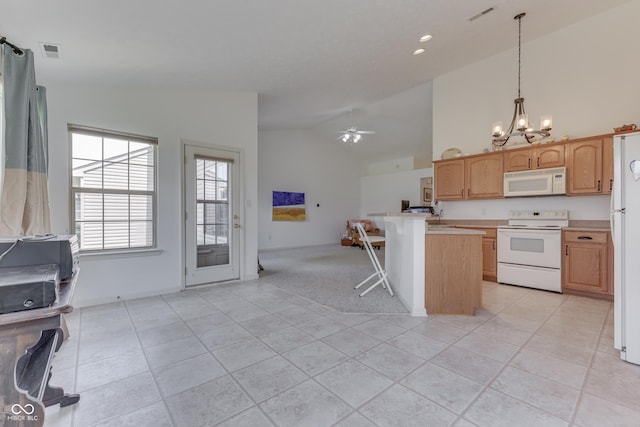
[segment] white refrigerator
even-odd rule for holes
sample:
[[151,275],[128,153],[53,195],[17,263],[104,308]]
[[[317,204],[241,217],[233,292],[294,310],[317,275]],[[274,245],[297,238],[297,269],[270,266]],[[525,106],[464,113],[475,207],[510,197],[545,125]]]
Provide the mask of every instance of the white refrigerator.
[[640,132],[614,136],[614,178],[611,205],[611,222],[614,250],[614,328],[615,332],[614,345],[620,352],[621,359],[634,364],[640,364]]

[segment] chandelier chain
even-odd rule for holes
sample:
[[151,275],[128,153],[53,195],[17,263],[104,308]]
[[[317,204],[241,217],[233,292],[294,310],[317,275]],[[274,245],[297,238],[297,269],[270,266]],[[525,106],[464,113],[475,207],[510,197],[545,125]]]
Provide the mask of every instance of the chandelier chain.
[[522,17],[519,17],[518,20],[518,98],[522,97],[521,96],[521,89],[520,91],[521,83],[521,23]]

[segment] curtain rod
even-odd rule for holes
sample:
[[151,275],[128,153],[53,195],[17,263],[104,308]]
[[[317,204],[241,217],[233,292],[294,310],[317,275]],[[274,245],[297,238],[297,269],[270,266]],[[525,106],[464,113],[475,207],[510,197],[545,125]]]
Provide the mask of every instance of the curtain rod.
[[0,44],[6,44],[12,48],[15,54],[20,55],[24,54],[24,51],[15,45],[7,41],[6,37],[2,36],[1,38],[0,36]]

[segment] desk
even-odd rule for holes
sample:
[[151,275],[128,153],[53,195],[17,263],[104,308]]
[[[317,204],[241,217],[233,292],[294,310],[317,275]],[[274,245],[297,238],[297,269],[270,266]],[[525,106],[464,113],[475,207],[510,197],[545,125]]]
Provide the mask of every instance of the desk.
[[0,427],[41,427],[44,423],[44,407],[60,403],[61,407],[76,403],[79,399],[79,395],[66,395],[61,388],[48,386],[51,375],[51,362],[54,354],[60,347],[64,338],[62,329],[63,323],[62,314],[72,312],[71,300],[77,281],[79,271],[76,271],[71,279],[60,283],[58,300],[49,307],[0,315]]

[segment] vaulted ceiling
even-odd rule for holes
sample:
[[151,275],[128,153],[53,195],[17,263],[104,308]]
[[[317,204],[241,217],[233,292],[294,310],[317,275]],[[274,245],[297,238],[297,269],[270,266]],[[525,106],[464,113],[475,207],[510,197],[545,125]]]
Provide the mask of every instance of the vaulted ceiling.
[[[78,82],[87,84],[214,89],[226,91],[250,91],[259,93],[259,125],[261,129],[313,128],[323,133],[348,127],[349,110],[360,111],[360,127],[386,126],[397,130],[402,123],[393,121],[395,116],[409,123],[419,119],[406,116],[430,111],[430,101],[405,92],[419,86],[423,92],[430,92],[429,81],[438,75],[516,46],[517,27],[512,18],[519,12],[528,12],[523,24],[523,41],[531,40],[630,0],[320,0],[187,0],[183,1],[115,0],[105,2],[78,0],[3,0],[0,12],[0,33],[16,44],[35,51],[38,82]],[[61,44],[62,59],[47,59],[40,52],[40,42]],[[494,11],[470,22],[471,17],[491,7]],[[419,43],[419,37],[429,32],[434,38],[426,43]],[[421,46],[426,52],[416,56],[411,53]],[[429,104],[417,107],[410,103],[423,101]]]

